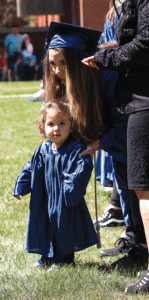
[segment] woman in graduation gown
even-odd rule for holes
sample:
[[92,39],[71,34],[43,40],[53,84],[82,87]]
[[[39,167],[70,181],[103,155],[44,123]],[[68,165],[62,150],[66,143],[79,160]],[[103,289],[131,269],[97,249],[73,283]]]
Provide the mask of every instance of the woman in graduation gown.
[[[45,45],[45,51],[46,55],[45,62],[45,99],[53,99],[62,96],[66,93],[71,105],[71,111],[78,131],[80,135],[75,137],[81,142],[89,145],[88,151],[92,156],[95,149],[103,149],[109,153],[113,158],[115,171],[115,179],[117,183],[117,187],[123,190],[123,197],[124,201],[121,203],[124,220],[127,221],[131,212],[133,224],[136,229],[136,242],[137,252],[131,243],[130,255],[121,261],[123,267],[136,264],[141,267],[145,261],[147,264],[147,250],[142,247],[139,243],[146,243],[142,221],[140,214],[138,199],[134,192],[128,190],[127,181],[127,164],[126,133],[128,116],[120,113],[116,108],[114,88],[119,76],[118,72],[89,68],[81,62],[83,58],[93,54],[97,49],[96,47],[101,34],[100,31],[79,27],[74,25],[51,22]],[[137,227],[141,227],[140,231]]]

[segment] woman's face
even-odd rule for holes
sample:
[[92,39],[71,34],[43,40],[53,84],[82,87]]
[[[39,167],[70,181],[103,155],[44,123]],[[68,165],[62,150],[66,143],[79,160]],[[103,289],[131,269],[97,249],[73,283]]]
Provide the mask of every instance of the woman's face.
[[60,79],[63,84],[66,85],[66,63],[64,57],[62,53],[56,49],[49,49],[49,61],[51,65],[52,69],[52,70],[56,76]]

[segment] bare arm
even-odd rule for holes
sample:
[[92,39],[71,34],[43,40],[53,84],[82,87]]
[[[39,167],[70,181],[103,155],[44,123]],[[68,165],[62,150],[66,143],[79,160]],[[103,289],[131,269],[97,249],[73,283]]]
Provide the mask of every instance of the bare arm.
[[4,56],[6,60],[8,57],[8,47],[6,46],[4,46]]

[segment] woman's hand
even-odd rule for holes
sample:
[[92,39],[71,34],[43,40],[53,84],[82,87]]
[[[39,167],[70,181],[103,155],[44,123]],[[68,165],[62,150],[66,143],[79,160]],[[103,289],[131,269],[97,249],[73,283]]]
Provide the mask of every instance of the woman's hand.
[[18,199],[18,200],[22,200],[21,199],[20,195],[15,195],[14,197]]
[[104,147],[102,143],[101,144],[100,140],[97,140],[86,147],[88,148],[82,152],[81,155],[84,156],[88,154],[92,157],[90,158],[93,158],[94,152],[99,150],[104,149]]
[[84,58],[81,62],[90,67],[94,68],[99,69],[96,64],[94,60],[94,56],[91,56],[87,58]]

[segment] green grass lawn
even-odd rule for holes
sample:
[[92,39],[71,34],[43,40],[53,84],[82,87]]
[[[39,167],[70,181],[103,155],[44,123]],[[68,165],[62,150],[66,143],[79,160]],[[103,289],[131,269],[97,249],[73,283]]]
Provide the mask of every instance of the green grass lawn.
[[[0,83],[0,95],[11,95],[7,98],[0,97],[0,118],[1,122],[0,141],[1,152],[0,163],[0,299],[36,300],[59,299],[78,299],[82,300],[93,299],[119,299],[149,299],[149,295],[143,296],[139,295],[133,296],[125,295],[124,291],[126,286],[136,282],[136,275],[132,272],[125,271],[121,272],[116,270],[106,272],[106,267],[120,256],[101,258],[99,255],[99,249],[95,246],[89,248],[75,254],[76,267],[67,267],[59,268],[54,272],[48,272],[48,269],[34,269],[32,266],[40,256],[38,255],[25,253],[25,245],[27,221],[29,202],[30,195],[23,197],[21,201],[16,200],[13,196],[15,181],[23,166],[31,157],[34,151],[39,145],[42,139],[38,132],[38,129],[35,121],[39,119],[40,109],[43,104],[42,102],[27,102],[25,97],[17,97],[20,94],[31,94],[37,92],[40,87],[40,81],[20,82]],[[100,230],[101,238],[102,248],[106,249],[113,246],[116,240],[124,230],[124,227],[106,228]],[[110,202],[110,193],[101,188],[99,183],[97,183],[98,217],[103,213],[104,209]],[[94,175],[93,173],[87,189],[86,200],[90,212],[93,219],[95,218],[94,190]],[[10,96],[16,94],[15,98]]]
[[40,88],[40,81],[33,81],[25,82],[19,81],[14,83],[10,82],[8,82],[0,83],[0,96],[3,95],[12,95],[27,94],[31,94],[37,92]]

